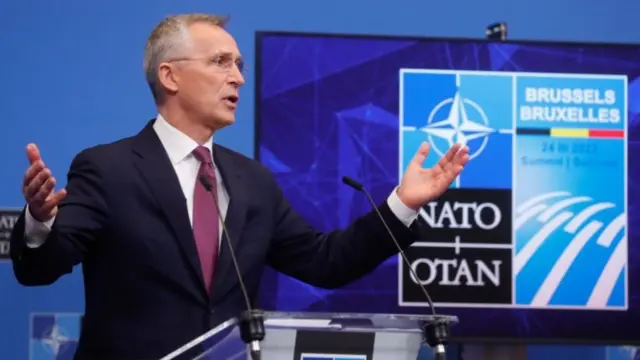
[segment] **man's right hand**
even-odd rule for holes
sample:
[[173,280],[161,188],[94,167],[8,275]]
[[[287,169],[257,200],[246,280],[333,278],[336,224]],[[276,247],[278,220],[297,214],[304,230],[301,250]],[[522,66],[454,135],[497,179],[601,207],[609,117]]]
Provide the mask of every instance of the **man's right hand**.
[[24,197],[29,207],[29,211],[32,217],[37,221],[44,222],[51,219],[56,216],[58,209],[58,204],[63,200],[67,193],[65,189],[54,192],[56,181],[51,172],[45,165],[41,158],[38,148],[35,144],[29,144],[26,149],[27,157],[30,163],[30,165],[25,174],[22,187]]

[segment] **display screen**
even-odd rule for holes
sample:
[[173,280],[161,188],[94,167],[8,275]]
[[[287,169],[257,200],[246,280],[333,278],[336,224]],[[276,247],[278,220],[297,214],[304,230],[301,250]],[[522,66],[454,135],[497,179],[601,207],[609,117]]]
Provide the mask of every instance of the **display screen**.
[[432,150],[423,166],[431,168],[454,142],[469,145],[470,162],[445,194],[423,208],[417,219],[426,225],[426,233],[405,252],[414,272],[396,255],[369,275],[339,290],[317,289],[273,271],[267,272],[261,293],[262,307],[283,310],[429,314],[421,285],[427,288],[440,313],[457,315],[461,322],[453,328],[454,335],[462,338],[629,342],[640,339],[640,286],[640,244],[634,224],[640,197],[632,185],[639,180],[640,168],[634,156],[640,145],[640,46],[582,44],[279,33],[259,33],[257,39],[256,67],[257,158],[274,173],[292,207],[320,232],[343,228],[372,208],[364,195],[341,183],[344,175],[362,182],[377,202],[383,202],[396,186],[421,143],[427,142]]

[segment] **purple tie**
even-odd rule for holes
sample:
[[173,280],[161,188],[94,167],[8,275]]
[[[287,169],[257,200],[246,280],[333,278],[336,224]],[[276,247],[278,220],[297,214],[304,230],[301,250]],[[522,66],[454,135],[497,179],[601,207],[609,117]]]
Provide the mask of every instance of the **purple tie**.
[[[217,187],[211,154],[208,148],[199,145],[193,152],[194,155],[201,163],[195,183],[193,208],[193,228],[194,236],[198,251],[205,285],[207,292],[210,292],[210,288],[218,255],[219,219],[216,205],[213,196],[217,197]],[[203,174],[208,177],[213,187],[210,194],[198,179]]]

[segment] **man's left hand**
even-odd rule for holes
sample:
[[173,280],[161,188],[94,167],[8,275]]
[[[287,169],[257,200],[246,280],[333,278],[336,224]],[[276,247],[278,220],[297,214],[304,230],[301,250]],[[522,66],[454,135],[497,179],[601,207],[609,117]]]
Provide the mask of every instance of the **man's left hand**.
[[432,169],[427,169],[423,168],[423,164],[429,154],[430,148],[429,143],[423,143],[418,150],[416,154],[409,164],[402,179],[400,186],[397,191],[398,196],[403,203],[410,208],[416,211],[445,192],[462,171],[469,159],[468,147],[458,144],[454,144]]

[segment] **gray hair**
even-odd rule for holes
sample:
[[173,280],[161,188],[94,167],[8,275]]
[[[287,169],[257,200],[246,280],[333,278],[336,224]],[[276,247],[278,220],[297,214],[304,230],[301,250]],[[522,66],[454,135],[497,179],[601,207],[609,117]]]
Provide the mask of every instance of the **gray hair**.
[[147,82],[151,90],[153,97],[157,103],[161,100],[161,91],[158,81],[158,69],[161,63],[169,60],[182,54],[189,45],[191,40],[189,34],[189,27],[196,23],[205,23],[224,28],[228,22],[228,17],[201,13],[193,13],[170,16],[161,21],[152,31],[146,43],[144,57],[143,69],[145,73]]

